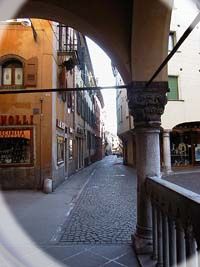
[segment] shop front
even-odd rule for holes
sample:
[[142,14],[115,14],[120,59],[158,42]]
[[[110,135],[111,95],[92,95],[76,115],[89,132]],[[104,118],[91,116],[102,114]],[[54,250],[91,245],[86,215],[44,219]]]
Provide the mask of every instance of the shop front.
[[34,135],[33,116],[21,115],[0,115],[0,177],[0,181],[1,187],[6,189],[35,188],[37,185],[37,181],[35,180],[34,157]]
[[20,128],[16,127],[8,127],[6,128],[0,128],[0,167],[21,166],[33,166],[33,128],[21,127]]
[[176,126],[171,133],[170,137],[171,155],[171,162],[173,167],[175,167],[200,166],[200,123],[198,122],[195,122],[191,123],[186,123]]

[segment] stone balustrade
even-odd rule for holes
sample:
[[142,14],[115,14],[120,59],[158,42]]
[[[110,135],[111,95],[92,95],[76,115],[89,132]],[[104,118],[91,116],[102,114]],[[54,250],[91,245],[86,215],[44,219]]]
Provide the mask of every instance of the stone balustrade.
[[157,262],[156,267],[196,267],[200,266],[200,260],[198,251],[200,250],[200,195],[173,184],[157,177],[148,177],[146,180],[146,188],[147,194],[151,202],[152,209],[153,245],[153,259]]

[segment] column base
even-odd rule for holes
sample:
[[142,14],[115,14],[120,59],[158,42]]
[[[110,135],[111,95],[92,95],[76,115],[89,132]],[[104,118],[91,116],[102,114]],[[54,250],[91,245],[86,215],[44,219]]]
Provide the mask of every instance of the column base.
[[139,254],[152,254],[153,252],[152,234],[152,233],[151,229],[148,229],[140,227],[137,226],[137,230],[136,231],[132,236],[132,244],[134,248],[136,253]]
[[162,174],[167,175],[173,174],[173,173],[172,169],[169,169],[164,167],[162,171]]

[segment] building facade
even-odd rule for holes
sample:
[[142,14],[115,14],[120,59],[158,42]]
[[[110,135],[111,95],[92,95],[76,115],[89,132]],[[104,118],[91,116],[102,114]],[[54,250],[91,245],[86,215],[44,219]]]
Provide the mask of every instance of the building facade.
[[[0,175],[1,187],[7,189],[19,188],[32,189],[42,189],[45,183],[49,184],[51,191],[71,174],[92,162],[91,157],[98,152],[95,123],[100,121],[99,114],[95,114],[94,105],[94,99],[99,100],[98,105],[100,111],[103,107],[103,99],[101,93],[97,94],[90,91],[78,92],[64,91],[49,93],[12,94],[0,96]],[[29,20],[22,20],[8,21],[0,23],[0,85],[1,89],[11,90],[20,89],[25,90],[35,88],[39,89],[48,88],[65,88],[95,86],[95,79],[85,37],[74,30],[64,25],[46,20],[35,19]]]
[[[200,83],[199,53],[200,32],[200,28],[198,25],[185,42],[179,49],[168,64],[168,81],[170,92],[167,93],[168,101],[164,115],[162,117],[162,130],[160,135],[161,159],[161,164],[165,172],[171,172],[171,167],[184,167],[200,165],[200,119],[199,115],[200,111],[199,100],[199,92],[198,88]],[[126,90],[119,90],[116,97],[117,105],[118,135],[123,142],[124,152],[124,163],[135,166],[136,162],[135,145],[134,120],[129,114]],[[174,3],[171,20],[168,49],[169,53],[171,51],[186,29],[193,19],[197,11],[196,7],[189,1],[182,1],[176,0]],[[114,73],[116,78],[117,84],[123,84],[122,78],[114,68]],[[184,15],[187,9],[187,19]]]
[[[122,89],[116,91],[116,101],[117,121],[117,134],[121,140],[123,145],[123,163],[130,166],[135,167],[136,162],[135,153],[135,137],[133,131],[134,126],[133,123],[133,118],[129,113],[127,95],[126,90]],[[122,85],[123,83],[122,79],[119,73],[118,73],[116,69],[112,69],[114,70],[113,72],[116,79],[116,85]]]

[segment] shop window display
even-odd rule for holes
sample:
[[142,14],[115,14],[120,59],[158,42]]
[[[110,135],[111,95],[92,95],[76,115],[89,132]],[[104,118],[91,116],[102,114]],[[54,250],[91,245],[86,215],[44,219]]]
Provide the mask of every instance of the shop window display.
[[57,163],[60,164],[64,162],[64,137],[60,136],[57,136]]
[[172,144],[172,148],[171,152],[172,158],[172,162],[173,166],[186,166],[190,164],[189,149],[191,146],[182,142],[178,144]]
[[14,165],[18,166],[25,165],[29,164],[28,165],[32,164],[33,155],[32,150],[32,131],[27,129],[1,129],[0,132],[0,165],[7,165],[9,166]]
[[195,147],[195,160],[196,162],[200,162],[200,144],[196,144]]

